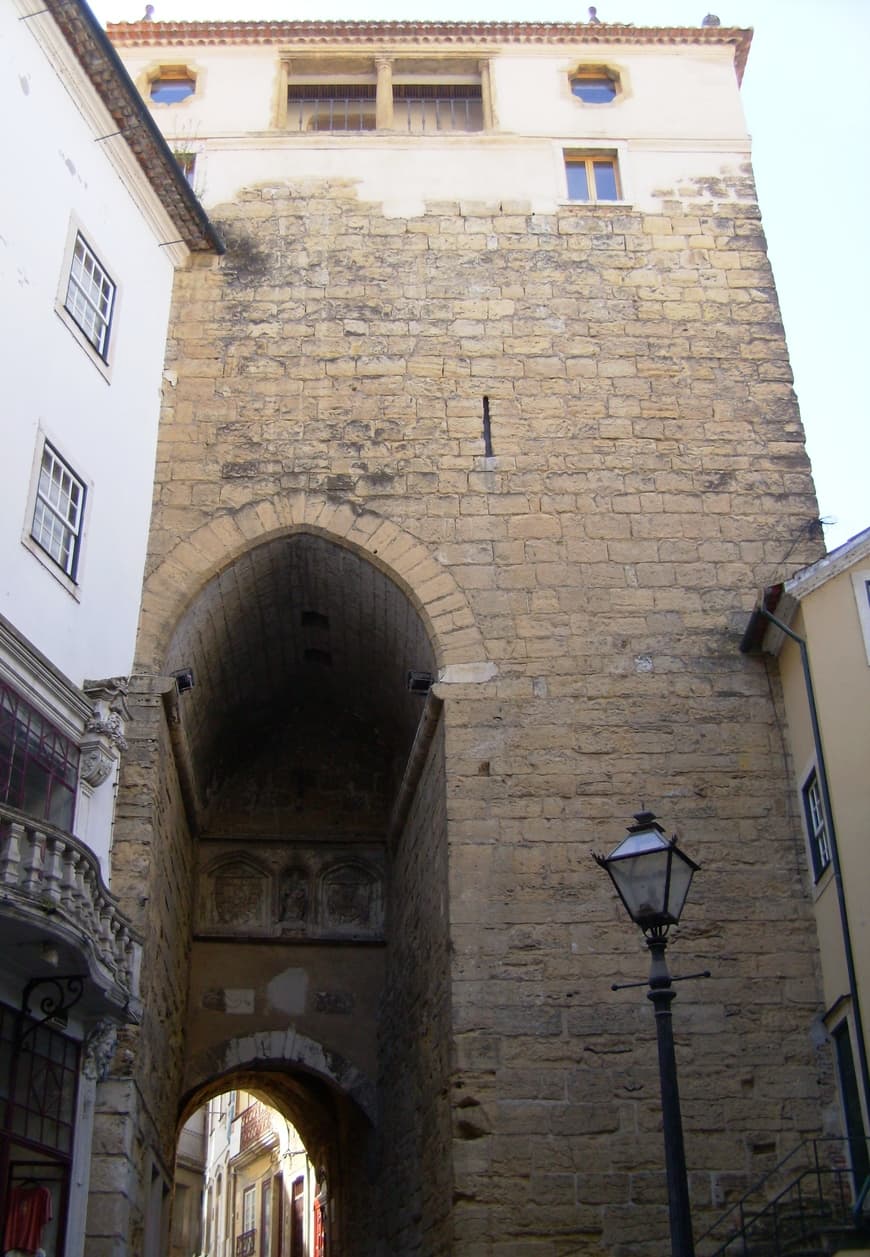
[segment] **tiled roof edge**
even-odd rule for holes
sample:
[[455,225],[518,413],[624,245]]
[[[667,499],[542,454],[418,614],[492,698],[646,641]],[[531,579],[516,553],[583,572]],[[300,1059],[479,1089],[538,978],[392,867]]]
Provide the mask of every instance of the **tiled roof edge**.
[[193,252],[213,251],[224,253],[223,244],[156,125],[111,42],[84,0],[42,0],[44,4],[123,135],[124,139],[187,246]]
[[753,33],[751,29],[728,27],[638,27],[614,24],[473,22],[259,21],[167,22],[139,21],[130,23],[107,23],[108,37],[119,46],[202,44],[335,43],[343,40],[374,43],[386,41],[422,44],[469,44],[482,42],[512,44],[559,44],[567,41],[594,44],[696,44],[733,45],[735,66],[738,82],[742,81]]

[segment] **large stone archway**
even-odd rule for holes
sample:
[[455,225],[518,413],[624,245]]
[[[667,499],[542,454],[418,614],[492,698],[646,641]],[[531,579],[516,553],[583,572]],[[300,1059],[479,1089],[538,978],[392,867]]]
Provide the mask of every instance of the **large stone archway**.
[[430,688],[493,677],[464,594],[426,547],[374,514],[300,496],[278,504],[260,503],[208,524],[174,547],[148,578],[143,606],[139,674],[132,688],[135,719],[116,835],[114,880],[146,937],[142,977],[143,1025],[126,1036],[128,1073],[141,1099],[139,1141],[157,1150],[149,1172],[170,1174],[178,1108],[228,1076],[247,1076],[305,1114],[320,1157],[330,1164],[347,1237],[341,1257],[373,1252],[372,1243],[408,1245],[404,1204],[391,1220],[378,1201],[386,1145],[392,1198],[413,1203],[412,1228],[447,1226],[450,1196],[449,1042],[450,1038],[446,778],[441,696]]
[[483,642],[466,596],[445,564],[411,533],[373,511],[316,494],[300,492],[251,502],[232,513],[219,515],[169,547],[146,577],[143,593],[137,656],[141,671],[157,669],[166,652],[172,631],[203,586],[253,547],[299,532],[320,535],[350,550],[387,575],[406,596],[426,626],[440,668],[480,664],[487,660]]
[[[211,1216],[203,1231],[217,1235],[218,1211],[212,1198],[216,1178],[245,1173],[243,1166],[259,1158],[260,1195],[279,1193],[288,1208],[291,1177],[300,1172],[299,1155],[291,1150],[300,1140],[311,1169],[304,1187],[310,1212],[314,1195],[329,1221],[329,1252],[337,1254],[361,1250],[353,1234],[365,1218],[366,1238],[362,1251],[375,1252],[381,1243],[378,1207],[373,1207],[378,1189],[376,1086],[351,1063],[295,1031],[232,1039],[188,1062],[185,1091],[178,1121],[179,1157],[176,1163],[176,1193],[182,1182],[197,1189],[180,1154],[196,1129],[203,1133],[202,1153],[217,1153],[216,1162],[206,1162],[204,1203]],[[276,1144],[262,1138],[261,1105],[277,1111],[297,1136]],[[288,1218],[280,1218],[284,1210],[273,1200],[273,1228],[282,1232],[286,1250]],[[246,1111],[237,1104],[242,1096],[261,1102]],[[224,1118],[213,1128],[209,1117],[216,1109]],[[268,1145],[273,1148],[264,1166],[262,1153]],[[180,1208],[190,1208],[183,1188]],[[226,1206],[230,1206],[230,1190],[225,1188]]]

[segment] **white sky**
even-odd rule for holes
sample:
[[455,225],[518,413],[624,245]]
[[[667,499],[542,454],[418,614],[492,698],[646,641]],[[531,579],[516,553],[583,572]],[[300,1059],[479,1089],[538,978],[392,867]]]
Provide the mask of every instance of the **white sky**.
[[[870,355],[870,323],[864,309],[870,298],[870,235],[867,231],[870,177],[870,0],[601,0],[597,7],[600,20],[650,26],[698,26],[707,12],[717,13],[723,25],[755,28],[743,90],[744,106],[753,143],[753,159],[770,256],[775,273],[815,480],[830,549],[870,525],[870,409],[866,362]],[[396,0],[322,0],[318,6],[304,7],[281,0],[155,0],[155,19],[379,19],[586,21],[588,4],[573,5],[564,0],[451,0],[409,6]],[[132,21],[144,16],[144,0],[90,0],[101,21]]]

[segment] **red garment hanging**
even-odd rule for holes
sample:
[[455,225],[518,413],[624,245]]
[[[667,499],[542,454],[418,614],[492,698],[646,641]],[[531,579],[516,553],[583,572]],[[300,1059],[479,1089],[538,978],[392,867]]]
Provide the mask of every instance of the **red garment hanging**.
[[10,1194],[4,1238],[4,1252],[14,1251],[34,1255],[40,1247],[43,1228],[52,1217],[52,1202],[50,1190],[39,1184],[21,1184],[14,1187]]

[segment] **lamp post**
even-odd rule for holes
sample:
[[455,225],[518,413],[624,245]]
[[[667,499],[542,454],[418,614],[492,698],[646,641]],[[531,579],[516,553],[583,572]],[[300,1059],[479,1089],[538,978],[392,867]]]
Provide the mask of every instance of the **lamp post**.
[[593,857],[609,874],[622,901],[633,921],[643,930],[651,956],[648,997],[653,1002],[657,1035],[672,1257],[695,1257],[670,1005],[675,995],[665,957],[668,927],[678,923],[694,872],[699,867],[677,847],[675,837],[669,840],[651,812],[639,812],[623,841],[607,856]]

